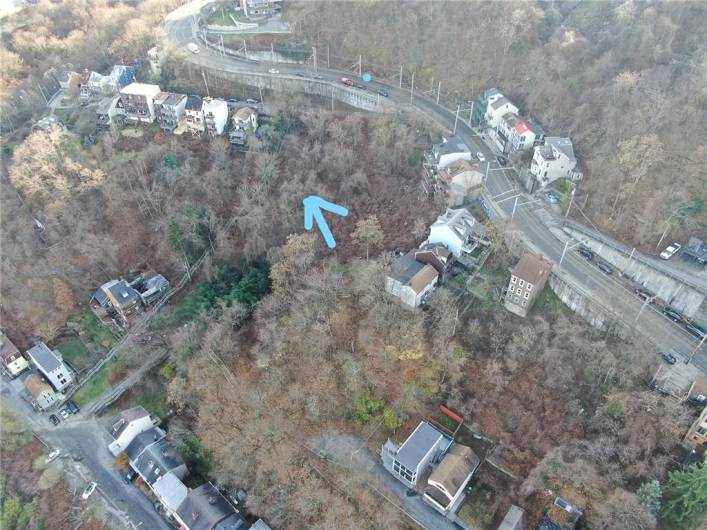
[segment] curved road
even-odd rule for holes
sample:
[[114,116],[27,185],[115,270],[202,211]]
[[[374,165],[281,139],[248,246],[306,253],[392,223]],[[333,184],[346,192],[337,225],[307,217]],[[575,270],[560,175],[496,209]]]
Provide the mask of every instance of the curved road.
[[[632,326],[640,313],[635,329],[650,340],[658,350],[672,350],[687,359],[700,343],[682,327],[672,322],[650,305],[641,311],[642,301],[611,276],[607,276],[572,250],[568,250],[561,266],[562,277],[591,296],[593,300],[612,310],[617,318]],[[185,59],[194,64],[215,70],[280,77],[293,77],[305,71],[303,65],[276,64],[279,74],[268,74],[272,64],[224,56],[202,45],[198,54],[186,52],[186,43],[199,41],[196,36],[198,11],[210,0],[199,0],[182,6],[168,15],[162,26],[167,46],[177,50],[184,50]],[[473,152],[482,152],[491,165],[486,184],[486,195],[492,197],[502,196],[495,203],[495,209],[505,217],[511,218],[514,200],[502,200],[519,193],[503,168],[496,163],[495,155],[473,130],[460,120],[457,125],[457,135],[462,137]],[[513,219],[515,226],[532,246],[554,262],[556,272],[565,244],[552,233],[533,211],[533,204],[517,206]],[[414,94],[411,106],[410,91],[381,81],[367,83],[372,89],[385,89],[391,96],[383,102],[405,111],[418,111],[450,131],[454,128],[455,113],[418,94]],[[352,77],[352,73],[320,68],[316,71],[320,81],[340,86],[339,79],[343,76]],[[693,363],[707,373],[707,347],[703,346],[694,356]],[[311,77],[309,71],[304,75]]]

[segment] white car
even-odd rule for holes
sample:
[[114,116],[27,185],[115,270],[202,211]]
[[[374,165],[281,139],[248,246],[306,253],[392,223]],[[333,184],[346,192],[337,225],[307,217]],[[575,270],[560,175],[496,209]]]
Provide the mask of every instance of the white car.
[[87,500],[95,490],[97,486],[97,482],[90,482],[88,486],[85,489],[82,494],[82,498],[83,500]]
[[61,452],[58,448],[48,454],[45,458],[45,463],[48,464],[59,456]]
[[199,52],[199,48],[196,43],[191,42],[187,44],[187,49],[191,52],[195,54],[198,54]]
[[481,162],[485,162],[486,161],[485,157],[482,152],[477,152],[476,155],[477,159]]
[[681,248],[681,244],[675,242],[670,245],[660,254],[660,258],[667,260],[674,256]]
[[272,68],[267,71],[271,74],[278,74],[280,73],[279,70]]

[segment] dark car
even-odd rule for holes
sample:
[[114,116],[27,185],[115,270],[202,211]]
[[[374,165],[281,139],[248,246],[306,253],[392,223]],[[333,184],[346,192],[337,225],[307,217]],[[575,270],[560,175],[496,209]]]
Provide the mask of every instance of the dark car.
[[653,303],[655,296],[654,294],[647,290],[642,288],[637,288],[636,287],[635,292],[639,298],[643,299],[645,301],[649,301],[649,303]]
[[560,197],[555,192],[551,191],[546,191],[543,195],[546,200],[552,205],[556,205],[560,203]]
[[664,352],[661,354],[663,359],[667,364],[673,365],[677,363],[677,357],[673,354],[668,352]]
[[614,270],[609,264],[603,261],[599,261],[598,263],[597,261],[597,267],[603,272],[608,275],[612,274]]
[[365,90],[367,89],[366,85],[358,83],[357,85],[356,83],[356,88],[363,90]]
[[135,470],[130,469],[127,473],[123,475],[123,479],[126,484],[130,484],[138,475],[138,474]]
[[306,74],[304,72],[298,71],[297,73],[296,71],[296,76],[301,77],[306,77]]
[[378,95],[385,97],[389,97],[389,93],[387,91],[380,89],[377,91]]
[[508,158],[507,160],[504,156],[498,155],[496,158],[500,166],[506,167],[508,164]]
[[590,261],[594,258],[595,254],[590,250],[584,247],[580,247],[578,251],[580,255]]
[[76,414],[81,410],[78,406],[73,400],[69,400],[66,404],[66,408],[70,414]]
[[52,424],[56,426],[57,425],[60,423],[60,420],[58,416],[54,414],[53,414],[49,416],[49,420],[53,423]]
[[246,103],[252,105],[256,105],[260,102],[257,99],[249,98],[247,100],[246,98]]
[[707,396],[699,394],[695,395],[688,398],[688,402],[694,404],[698,405],[703,406],[707,403]]
[[235,106],[236,104],[240,102],[240,100],[236,98],[231,98],[226,101],[228,106]]
[[703,327],[691,321],[688,321],[685,326],[687,331],[699,339],[704,338],[707,332]]
[[664,315],[675,322],[680,322],[683,320],[683,316],[681,313],[669,306],[667,306],[662,311]]

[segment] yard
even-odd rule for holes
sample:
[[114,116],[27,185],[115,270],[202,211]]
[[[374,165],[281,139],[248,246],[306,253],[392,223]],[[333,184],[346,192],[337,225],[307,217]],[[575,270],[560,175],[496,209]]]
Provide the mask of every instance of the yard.
[[76,329],[81,336],[85,335],[84,339],[90,349],[92,343],[106,351],[112,347],[117,341],[121,333],[103,324],[90,310],[86,310],[81,314],[71,318],[69,321],[69,327]]
[[238,22],[248,23],[249,21],[245,15],[241,10],[236,10],[232,8],[226,8],[222,7],[214,10],[208,19],[208,24],[212,25],[227,26],[234,26],[233,18]]
[[108,378],[109,366],[107,365],[100,370],[80,389],[75,393],[73,398],[78,405],[82,407],[96,399],[107,390],[109,383]]
[[457,514],[459,518],[472,528],[479,530],[491,530],[496,527],[493,525],[494,515],[498,504],[494,490],[482,482],[474,485],[458,512]]
[[87,348],[79,337],[75,336],[69,336],[61,339],[55,346],[61,353],[64,358],[75,371],[79,374],[93,366],[98,361],[100,357],[97,353],[93,352]]

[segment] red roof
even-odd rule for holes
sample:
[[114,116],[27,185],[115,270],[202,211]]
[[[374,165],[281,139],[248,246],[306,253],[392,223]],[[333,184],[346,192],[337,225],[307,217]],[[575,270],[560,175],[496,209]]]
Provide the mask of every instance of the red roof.
[[515,126],[515,129],[518,134],[521,135],[530,130],[526,123],[522,121],[518,121]]

